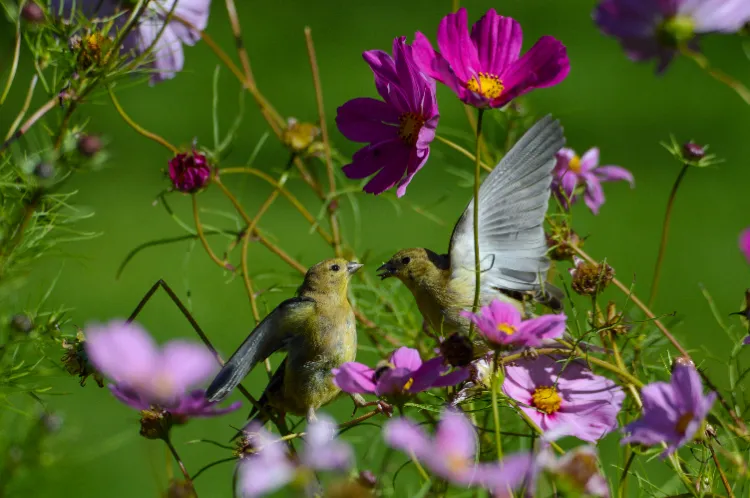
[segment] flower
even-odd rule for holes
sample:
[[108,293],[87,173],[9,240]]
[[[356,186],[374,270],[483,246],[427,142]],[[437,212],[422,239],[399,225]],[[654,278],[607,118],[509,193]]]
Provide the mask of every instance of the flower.
[[521,404],[520,408],[544,431],[559,430],[564,434],[574,436],[585,441],[594,442],[606,435],[617,427],[617,416],[625,396],[622,390],[611,380],[594,374],[579,361],[560,363],[554,358],[542,356],[535,360],[519,360],[506,367],[506,375],[503,385],[504,393]]
[[467,379],[469,375],[468,369],[464,368],[455,369],[452,373],[447,373],[450,368],[440,356],[422,362],[418,350],[406,347],[401,347],[395,351],[387,365],[374,369],[358,362],[348,362],[333,370],[334,377],[333,382],[342,390],[348,393],[374,393],[380,396],[418,393],[434,387],[443,387],[452,386]]
[[413,45],[414,59],[423,72],[451,88],[463,102],[479,108],[496,108],[504,106],[513,99],[534,89],[553,86],[561,82],[568,74],[570,67],[565,46],[553,37],[545,36],[539,39],[525,55],[519,57],[522,44],[522,31],[519,23],[510,17],[500,16],[491,8],[472,28],[469,35],[466,8],[461,8],[455,13],[449,14],[442,19],[438,28],[437,43],[441,53],[436,52],[425,35],[417,31]]
[[628,57],[633,61],[658,60],[657,73],[663,72],[676,54],[679,48],[686,44],[695,50],[696,35],[710,32],[731,33],[739,31],[750,18],[750,3],[745,0],[675,0],[665,1],[643,0],[603,0],[595,9],[593,15],[595,21],[606,35],[618,38]]
[[536,347],[542,344],[542,339],[554,339],[562,336],[565,330],[566,317],[564,314],[546,315],[522,321],[520,311],[512,304],[495,299],[488,306],[482,307],[478,315],[467,311],[462,312],[461,316],[467,317],[476,325],[480,332],[490,343],[502,346],[512,344],[527,347]]
[[477,443],[473,427],[466,417],[456,410],[448,409],[443,413],[434,438],[430,438],[421,427],[409,419],[401,418],[389,421],[384,429],[384,439],[388,445],[412,455],[424,463],[432,472],[451,482],[464,486],[477,485],[496,490],[498,495],[504,495],[508,489],[518,488],[528,478],[532,463],[532,455],[528,453],[519,453],[508,456],[498,463],[475,463]]
[[741,232],[739,239],[739,243],[740,249],[747,260],[750,264],[750,227]]
[[362,179],[377,173],[364,187],[365,192],[379,194],[398,184],[397,197],[403,196],[408,185],[414,176],[426,163],[439,118],[434,81],[420,72],[413,61],[412,48],[407,45],[404,38],[400,37],[393,41],[393,57],[382,51],[374,50],[364,52],[363,57],[375,74],[375,85],[383,101],[370,98],[356,98],[347,102],[337,109],[336,123],[341,133],[349,140],[370,143],[354,154],[352,162],[343,167],[343,171],[349,179]]
[[634,177],[628,170],[618,166],[599,166],[599,148],[590,149],[580,157],[571,148],[562,148],[556,155],[557,160],[553,173],[552,190],[565,208],[569,209],[568,202],[574,203],[577,199],[576,187],[583,187],[584,201],[594,214],[598,214],[599,209],[605,200],[601,182],[624,180],[629,182],[632,189],[634,185]]
[[206,159],[206,156],[193,150],[192,153],[179,153],[169,161],[168,173],[171,181],[175,189],[184,193],[192,193],[197,191],[204,187],[210,179],[211,175],[211,168]]
[[668,446],[662,454],[663,458],[694,439],[702,425],[717,396],[714,391],[704,396],[700,376],[695,368],[688,366],[676,366],[673,371],[670,382],[656,382],[646,385],[641,391],[643,406],[643,417],[625,426],[625,431],[631,434],[621,440],[621,444],[638,443],[650,446],[665,442]]
[[353,462],[353,453],[351,447],[335,438],[337,428],[333,419],[324,415],[318,415],[318,421],[309,424],[306,439],[306,444],[299,453],[299,465],[295,465],[287,456],[282,443],[273,440],[273,436],[256,423],[251,424],[248,432],[254,436],[255,452],[241,458],[239,465],[239,484],[241,496],[250,498],[264,495],[280,488],[293,480],[298,476],[304,479],[310,477],[305,470],[345,470],[351,467]]
[[205,347],[177,340],[168,343],[160,349],[144,329],[133,323],[114,321],[104,325],[89,326],[86,331],[85,351],[89,359],[99,372],[115,382],[109,387],[115,397],[127,405],[138,410],[147,410],[155,406],[166,410],[181,424],[189,417],[203,417],[219,415],[239,408],[240,404],[236,403],[227,408],[217,409],[214,404],[207,401],[203,390],[187,390],[209,379],[217,368],[213,356]]

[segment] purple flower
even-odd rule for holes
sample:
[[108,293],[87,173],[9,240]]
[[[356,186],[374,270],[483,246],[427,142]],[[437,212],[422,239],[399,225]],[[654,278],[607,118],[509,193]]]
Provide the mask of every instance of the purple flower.
[[740,250],[750,264],[750,228],[747,228],[740,234],[739,241]]
[[206,159],[206,156],[193,150],[192,153],[182,153],[178,154],[169,161],[169,166],[168,173],[171,181],[175,189],[184,193],[192,193],[197,191],[204,187],[210,179],[211,175],[211,168]]
[[449,14],[441,20],[438,30],[437,41],[440,53],[436,52],[425,35],[417,31],[413,45],[414,59],[423,72],[451,88],[463,102],[479,108],[496,108],[504,106],[513,99],[534,89],[553,86],[561,82],[568,74],[570,67],[565,46],[553,37],[544,36],[521,57],[522,31],[519,23],[512,18],[500,16],[491,8],[473,27],[469,35],[466,8],[461,8],[455,13]]
[[599,209],[605,200],[601,182],[623,180],[628,181],[634,188],[634,179],[632,174],[624,168],[617,166],[599,166],[599,148],[591,148],[580,158],[573,149],[563,148],[557,154],[557,160],[554,170],[552,189],[562,204],[568,209],[567,201],[575,202],[578,194],[576,190],[579,186],[583,187],[584,201],[594,214],[598,214]]
[[628,57],[635,62],[658,58],[657,72],[664,71],[675,55],[681,45],[688,44],[692,49],[696,48],[696,35],[711,32],[730,33],[737,32],[750,18],[750,3],[745,0],[602,0],[593,13],[594,20],[605,34],[618,38]]
[[343,171],[349,179],[361,179],[376,174],[364,187],[365,192],[379,194],[398,184],[397,197],[403,196],[410,181],[427,161],[439,118],[434,81],[420,72],[413,61],[412,48],[407,45],[403,36],[393,41],[393,57],[383,51],[375,50],[364,52],[363,57],[374,73],[376,88],[383,101],[370,98],[357,98],[349,101],[337,109],[336,123],[341,133],[351,141],[370,143],[355,153],[351,163],[343,167]]
[[[252,423],[248,431],[254,436],[253,445],[258,450],[249,456],[242,458],[239,464],[239,484],[241,496],[251,498],[270,493],[282,487],[296,478],[301,467],[294,464],[287,456],[284,444],[277,440],[257,423]],[[320,414],[317,421],[309,425],[305,439],[306,444],[299,453],[299,465],[305,469],[322,471],[331,470],[348,470],[353,464],[353,453],[350,446],[335,439],[337,427],[333,419]],[[303,478],[308,475],[301,473]]]
[[516,307],[509,303],[496,299],[487,306],[482,307],[479,314],[463,311],[460,315],[466,317],[476,324],[481,334],[491,343],[502,346],[512,344],[527,347],[536,347],[542,344],[542,339],[554,339],[562,336],[565,330],[566,317],[564,314],[548,315],[522,321],[521,314]]
[[503,496],[508,490],[517,488],[528,478],[532,463],[532,456],[529,452],[511,455],[496,463],[475,463],[477,447],[476,435],[470,422],[462,413],[450,409],[445,411],[437,427],[435,437],[431,438],[421,427],[409,419],[403,418],[389,421],[384,429],[384,439],[389,446],[400,450],[422,461],[426,467],[439,476],[453,483],[466,486],[475,485],[496,490],[498,496]]
[[238,409],[240,404],[236,403],[225,409],[217,409],[214,403],[209,403],[205,398],[203,390],[191,390],[190,388],[207,380],[213,375],[217,366],[212,354],[203,346],[181,341],[171,341],[160,349],[146,331],[136,324],[114,321],[102,326],[89,326],[86,331],[85,349],[89,359],[99,372],[114,381],[110,388],[115,397],[127,405],[138,410],[146,410],[156,405],[178,417],[203,417],[223,414]]
[[656,382],[646,385],[641,392],[643,403],[643,416],[625,427],[625,431],[631,434],[621,440],[622,444],[631,443],[638,443],[651,446],[665,442],[668,446],[661,456],[667,456],[695,438],[716,398],[716,393],[712,392],[704,396],[700,377],[695,368],[688,366],[676,366],[673,371],[670,383]]
[[506,367],[506,375],[503,385],[503,390],[506,395],[520,403],[520,408],[544,431],[556,431],[577,437],[585,441],[594,442],[606,435],[617,427],[617,416],[625,396],[622,390],[611,380],[594,374],[579,361],[559,362],[547,356],[542,356],[535,360],[519,360]]
[[401,347],[392,354],[390,364],[381,368],[373,369],[363,364],[355,362],[349,362],[342,364],[340,368],[333,369],[334,383],[345,392],[353,394],[373,393],[379,396],[390,395],[407,395],[421,392],[434,387],[443,387],[452,386],[467,379],[469,375],[468,368],[459,368],[448,374],[450,368],[440,356],[422,362],[418,350],[406,347]]

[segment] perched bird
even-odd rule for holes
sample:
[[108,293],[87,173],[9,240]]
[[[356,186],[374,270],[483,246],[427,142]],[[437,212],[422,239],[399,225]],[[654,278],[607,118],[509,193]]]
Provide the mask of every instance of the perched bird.
[[[307,416],[309,420],[314,420],[316,410],[334,399],[341,391],[333,384],[331,370],[356,359],[357,341],[355,316],[348,300],[347,293],[350,276],[363,265],[338,258],[322,261],[309,269],[294,298],[284,301],[262,320],[226,363],[207,389],[206,395],[209,401],[218,401],[227,396],[258,363],[277,351],[286,351],[287,355],[273,375],[259,401],[262,408],[273,407],[283,416],[288,413]],[[260,413],[255,409],[249,414],[251,419],[255,416],[264,423],[269,419],[269,413]]]
[[[563,130],[558,121],[547,115],[528,130],[485,179],[479,190],[479,240],[481,278],[480,305],[485,305],[497,298],[512,303],[524,312],[524,297],[529,295],[555,309],[561,308],[562,292],[544,281],[550,264],[546,254],[548,249],[543,228],[544,217],[547,209],[555,157],[564,144]],[[460,311],[471,310],[474,301],[476,272],[473,227],[473,198],[455,226],[451,237],[448,254],[440,254],[425,248],[402,249],[378,269],[380,278],[396,277],[404,283],[414,296],[419,309],[425,320],[435,331],[448,335],[454,332],[468,332],[471,322],[460,315]]]

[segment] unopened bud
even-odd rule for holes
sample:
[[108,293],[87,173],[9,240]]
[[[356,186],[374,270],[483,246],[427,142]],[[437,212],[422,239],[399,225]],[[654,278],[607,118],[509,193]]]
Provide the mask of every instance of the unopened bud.
[[102,144],[101,140],[98,136],[92,135],[82,135],[79,139],[77,145],[78,150],[83,156],[87,157],[91,157],[98,153],[102,148]]
[[36,165],[33,171],[34,175],[39,178],[45,180],[53,177],[55,173],[55,168],[51,163],[47,162],[41,162]]
[[141,410],[141,418],[140,422],[141,426],[140,435],[148,439],[166,439],[172,426],[172,415],[167,411],[159,409]]
[[683,153],[684,157],[688,160],[695,161],[699,160],[705,157],[705,148],[691,141],[683,144]]
[[27,333],[31,331],[35,325],[29,316],[23,313],[20,313],[13,316],[11,320],[11,326],[14,330],[18,332]]
[[690,359],[683,356],[675,358],[672,363],[671,368],[672,373],[678,367],[688,367],[695,368],[694,362]]
[[43,9],[39,5],[32,1],[27,1],[21,10],[21,17],[26,21],[30,23],[37,24],[43,22],[45,18]]

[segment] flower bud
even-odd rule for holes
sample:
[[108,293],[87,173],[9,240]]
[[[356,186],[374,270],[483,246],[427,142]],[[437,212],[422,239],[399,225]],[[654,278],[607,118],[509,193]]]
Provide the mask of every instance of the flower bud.
[[588,262],[574,256],[575,268],[570,269],[570,273],[573,278],[571,285],[572,289],[577,293],[581,295],[593,295],[600,292],[611,282],[614,277],[614,271],[612,267],[605,263],[601,263],[597,264]]
[[678,367],[685,367],[696,368],[694,363],[691,359],[682,356],[674,358],[671,367],[672,373]]
[[192,153],[181,153],[177,155],[169,161],[169,177],[173,185],[174,189],[184,193],[194,193],[201,189],[209,182],[211,175],[211,168],[207,161],[206,156],[193,150]]
[[48,162],[40,162],[34,167],[33,174],[40,179],[44,180],[49,179],[53,177],[55,173],[55,169],[53,165]]
[[166,439],[172,426],[172,416],[168,411],[156,408],[157,409],[142,410],[140,424],[141,424],[140,435],[148,439]]
[[42,9],[38,4],[30,0],[26,2],[21,10],[21,17],[26,21],[33,24],[38,24],[44,21],[45,19],[44,11]]
[[97,136],[93,135],[82,135],[78,140],[77,146],[78,150],[83,156],[88,157],[92,157],[98,153],[102,148],[102,143],[101,139]]
[[197,498],[197,494],[192,483],[193,482],[182,480],[172,480],[170,483],[165,495],[165,498]]
[[23,313],[20,313],[13,316],[10,323],[12,328],[17,332],[26,333],[30,332],[34,328],[34,324],[31,318],[27,314]]
[[287,122],[287,126],[282,133],[282,141],[294,154],[309,155],[315,155],[321,152],[320,147],[321,143],[317,142],[321,132],[319,127],[310,123],[300,122],[293,118],[289,118]]
[[705,148],[691,141],[684,144],[682,150],[684,158],[690,161],[697,161],[705,157]]

